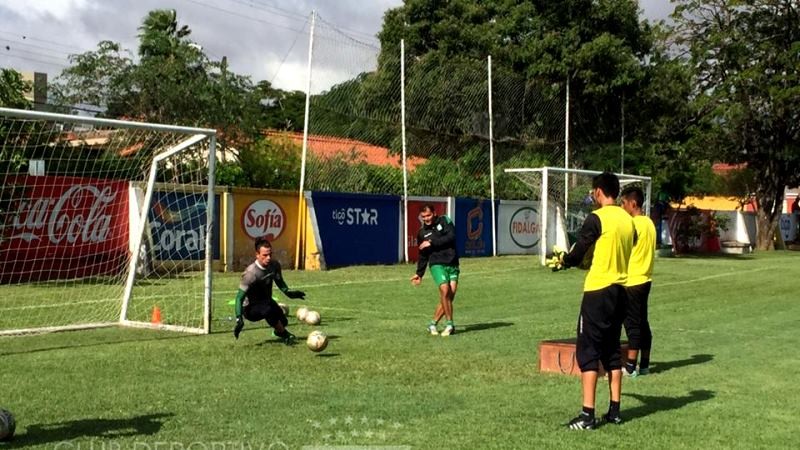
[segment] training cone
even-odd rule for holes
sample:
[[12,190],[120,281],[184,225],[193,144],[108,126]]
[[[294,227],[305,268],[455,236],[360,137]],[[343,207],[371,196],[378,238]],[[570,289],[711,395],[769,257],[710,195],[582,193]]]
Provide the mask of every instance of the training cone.
[[161,311],[159,307],[158,306],[154,306],[152,312],[151,319],[151,323],[154,324],[161,324],[162,321],[161,316]]

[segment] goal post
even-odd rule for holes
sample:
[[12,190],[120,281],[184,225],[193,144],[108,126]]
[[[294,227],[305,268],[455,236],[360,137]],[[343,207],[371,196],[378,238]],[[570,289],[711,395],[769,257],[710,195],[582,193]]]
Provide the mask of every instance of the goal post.
[[216,130],[0,108],[0,336],[122,325],[199,333],[210,333],[212,270],[214,260],[219,258],[219,232],[214,179],[216,156]]
[[[554,245],[567,249],[574,242],[585,219],[594,208],[590,194],[593,177],[603,172],[600,171],[551,167],[540,167],[536,168],[509,168],[504,171],[513,175],[531,189],[531,200],[539,202],[538,227],[539,231],[538,252],[541,264],[544,265]],[[633,184],[640,185],[645,195],[644,213],[649,216],[652,187],[651,177],[627,174],[615,173],[619,178],[621,189]]]

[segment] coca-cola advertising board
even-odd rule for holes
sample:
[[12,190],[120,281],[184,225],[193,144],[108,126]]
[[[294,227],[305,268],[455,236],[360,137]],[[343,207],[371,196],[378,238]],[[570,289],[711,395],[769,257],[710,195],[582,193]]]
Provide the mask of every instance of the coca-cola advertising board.
[[[154,192],[151,207],[148,212],[148,223],[153,255],[156,260],[185,261],[205,259],[207,219],[207,193]],[[212,236],[212,249],[213,259],[219,259],[220,255],[220,227],[215,225]],[[220,224],[219,208],[215,208],[215,224]],[[215,204],[219,205],[220,198],[218,194],[215,198]]]
[[8,194],[7,214],[3,214],[2,233],[0,237],[0,282],[7,283],[77,278],[117,273],[124,270],[127,257],[129,232],[127,182],[74,177],[20,175],[5,177],[3,189]]

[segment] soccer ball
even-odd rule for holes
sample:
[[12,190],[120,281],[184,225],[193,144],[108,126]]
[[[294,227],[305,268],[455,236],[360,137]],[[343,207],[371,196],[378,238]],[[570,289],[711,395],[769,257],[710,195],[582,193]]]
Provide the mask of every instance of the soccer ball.
[[288,316],[289,314],[289,306],[283,303],[278,303],[278,304],[283,311],[284,315]]
[[328,343],[328,339],[327,335],[323,331],[316,330],[309,334],[306,341],[308,348],[312,351],[317,352],[321,352],[327,347]]
[[320,314],[316,311],[308,311],[306,315],[305,316],[305,322],[309,325],[319,325],[321,321],[321,319]]
[[305,307],[301,307],[296,310],[296,318],[300,321],[304,321],[309,310]]
[[[9,440],[13,437],[15,430],[16,425],[14,417],[11,412],[4,409],[0,409],[0,441],[5,441]],[[327,343],[327,337],[325,337],[325,346]],[[324,349],[324,344],[322,348]]]

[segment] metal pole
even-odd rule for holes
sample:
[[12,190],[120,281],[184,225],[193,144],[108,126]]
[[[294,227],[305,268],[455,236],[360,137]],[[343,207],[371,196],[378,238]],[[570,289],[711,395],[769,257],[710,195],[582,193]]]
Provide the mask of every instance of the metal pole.
[[494,161],[493,136],[493,115],[492,92],[492,66],[491,55],[488,55],[487,59],[488,83],[488,101],[489,123],[489,146],[490,168],[490,179],[491,205],[493,256],[497,256],[497,241],[496,218],[495,193]]
[[625,131],[625,118],[624,105],[625,97],[623,92],[622,96],[621,107],[621,134],[620,138],[621,148],[621,152],[620,156],[621,160],[621,164],[620,173],[623,174],[625,173],[624,165],[624,161]]
[[[300,182],[298,200],[298,217],[303,217],[302,211],[304,203],[303,198],[307,153],[310,112],[310,103],[312,75],[312,67],[313,47],[316,13],[312,9],[308,51],[307,75],[306,96],[302,148]],[[302,232],[304,228],[301,220],[298,220],[296,241],[295,264],[296,269],[300,267],[300,262],[301,244],[303,239]]]
[[403,186],[404,230],[403,228],[404,244],[403,253],[405,262],[409,263],[408,246],[408,226],[409,220],[408,213],[408,177],[407,158],[406,135],[405,104],[405,55],[404,38],[401,41],[400,63],[401,71],[401,127],[402,149]]
[[210,333],[211,321],[212,283],[213,279],[212,275],[213,257],[213,229],[221,225],[214,223],[215,193],[216,148],[216,135],[210,136],[209,155],[209,166],[208,170],[209,174],[207,208],[206,214],[207,226],[205,256],[205,281],[204,304],[203,329],[207,334]]
[[[568,75],[566,82],[565,109],[565,143],[564,166],[565,170],[569,168],[569,140],[570,118],[570,81]],[[568,212],[569,184],[569,173],[564,173],[564,210],[565,220],[567,220]]]

